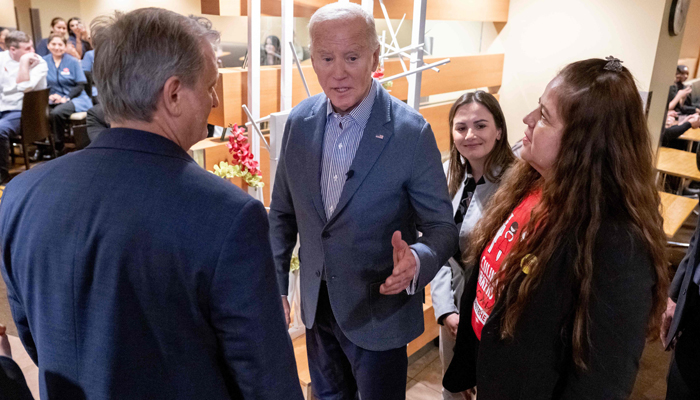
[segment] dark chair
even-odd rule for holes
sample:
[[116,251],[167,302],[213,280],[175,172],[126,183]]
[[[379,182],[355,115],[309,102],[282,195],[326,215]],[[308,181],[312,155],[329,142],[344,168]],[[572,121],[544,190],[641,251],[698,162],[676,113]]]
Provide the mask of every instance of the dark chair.
[[91,99],[94,105],[98,104],[98,97],[92,95],[93,91],[93,87],[95,87],[95,83],[93,79],[93,76],[91,71],[84,71],[87,81],[87,83],[85,87],[85,90],[88,95]]
[[75,142],[75,150],[79,150],[83,149],[89,145],[91,141],[88,135],[87,125],[84,124],[82,125],[73,126],[73,131]]
[[[54,143],[54,139],[51,133],[49,115],[49,88],[41,90],[24,93],[19,137],[10,137],[10,143],[21,145],[27,171],[30,167],[29,156],[29,145],[35,145],[41,146],[46,145],[47,138],[49,143],[49,150],[54,158],[56,157]],[[11,151],[12,157],[14,163],[14,151]]]

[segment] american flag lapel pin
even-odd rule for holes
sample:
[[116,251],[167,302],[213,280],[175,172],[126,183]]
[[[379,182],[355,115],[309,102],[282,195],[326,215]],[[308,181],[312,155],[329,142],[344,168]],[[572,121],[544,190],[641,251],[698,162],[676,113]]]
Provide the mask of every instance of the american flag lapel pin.
[[384,137],[383,135],[376,135],[376,138],[381,139],[385,138]]

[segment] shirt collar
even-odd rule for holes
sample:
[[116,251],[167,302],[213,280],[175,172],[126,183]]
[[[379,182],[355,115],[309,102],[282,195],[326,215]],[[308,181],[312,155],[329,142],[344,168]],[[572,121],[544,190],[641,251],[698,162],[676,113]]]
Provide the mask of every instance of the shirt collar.
[[[360,126],[365,126],[370,116],[377,93],[377,82],[373,77],[370,90],[366,97],[361,101],[359,105],[352,110],[348,115]],[[334,112],[333,107],[329,98],[327,98],[327,117],[333,114],[337,114],[340,118],[339,114]]]

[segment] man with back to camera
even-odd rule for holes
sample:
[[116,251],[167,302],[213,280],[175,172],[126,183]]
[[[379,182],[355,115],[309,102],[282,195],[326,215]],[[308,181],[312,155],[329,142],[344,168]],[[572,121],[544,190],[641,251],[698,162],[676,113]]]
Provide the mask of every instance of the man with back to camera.
[[0,184],[6,183],[9,179],[9,137],[19,135],[22,105],[25,92],[43,89],[47,87],[46,78],[48,67],[45,61],[35,53],[31,38],[25,33],[21,31],[14,31],[7,34],[5,41],[7,51],[0,53],[0,85],[2,89],[0,96]]
[[[300,238],[301,310],[305,327],[312,387],[318,399],[355,399],[357,394],[364,400],[405,399],[407,363],[406,344],[423,333],[422,290],[457,248],[458,236],[439,153],[431,127],[418,113],[390,95],[370,76],[378,66],[379,48],[373,17],[352,3],[333,3],[320,8],[312,17],[309,24],[312,64],[324,93],[305,100],[292,110],[286,125],[270,210],[271,234],[280,291],[287,294],[289,264],[298,233]],[[290,304],[283,298],[288,321]]]
[[269,240],[265,207],[233,185],[200,168],[187,153],[188,148],[206,136],[207,115],[218,103],[215,90],[218,74],[213,46],[219,35],[204,18],[186,17],[162,9],[146,8],[95,21],[92,31],[96,50],[95,72],[104,111],[112,125],[87,148],[24,172],[9,184],[0,203],[0,238],[3,274],[14,319],[22,342],[39,369],[40,391],[44,399],[302,399],[291,341],[285,327]]

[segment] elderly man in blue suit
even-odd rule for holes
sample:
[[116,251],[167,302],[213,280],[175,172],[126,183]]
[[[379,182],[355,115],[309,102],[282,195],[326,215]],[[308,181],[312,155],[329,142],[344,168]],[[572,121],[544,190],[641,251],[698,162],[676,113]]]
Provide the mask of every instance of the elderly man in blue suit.
[[[440,157],[432,130],[421,115],[387,93],[370,75],[378,66],[379,49],[373,17],[352,3],[333,3],[318,10],[309,21],[312,63],[324,93],[305,100],[293,109],[286,125],[270,211],[272,245],[281,293],[287,294],[289,263],[298,235],[300,239],[301,311],[305,327],[313,393],[320,399],[355,399],[358,393],[363,400],[405,399],[407,360],[405,345],[423,332],[422,290],[457,248],[458,237]],[[288,300],[283,297],[284,308],[289,312]]]
[[206,137],[207,115],[218,103],[215,90],[218,74],[212,43],[219,38],[206,19],[188,18],[164,9],[141,9],[93,23],[93,38],[96,48],[95,73],[104,110],[112,125],[86,149],[24,172],[8,185],[0,205],[0,242],[2,253],[2,270],[15,323],[25,348],[39,368],[41,399],[302,399],[291,341],[285,327],[270,244],[265,207],[233,185],[200,168],[186,152],[194,143]]

